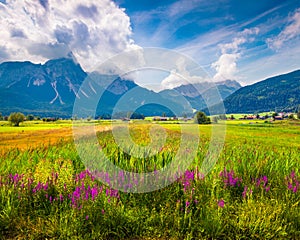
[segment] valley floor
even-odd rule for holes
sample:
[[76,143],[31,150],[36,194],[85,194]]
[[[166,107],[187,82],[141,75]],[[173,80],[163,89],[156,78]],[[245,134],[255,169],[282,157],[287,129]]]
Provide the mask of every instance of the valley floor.
[[[4,121],[0,125],[0,239],[44,239],[48,238],[61,239],[235,239],[300,239],[300,128],[299,121],[284,121],[272,123],[233,120],[211,125],[200,125],[198,132],[194,131],[196,126],[190,122],[177,124],[173,123],[155,123],[148,121],[139,121],[127,123],[117,122],[113,124],[109,122],[76,122],[76,127],[82,126],[82,136],[88,148],[82,149],[74,144],[72,126],[70,120],[53,123],[34,122],[25,124],[18,128],[9,127]],[[166,186],[164,181],[168,181],[173,175],[161,180],[158,173],[178,160],[182,167],[193,147],[197,147],[189,168],[176,169],[176,178],[174,182]],[[206,175],[203,170],[203,164],[211,150],[210,145],[221,143],[222,147],[216,163]],[[163,185],[154,191],[143,193],[136,193],[143,183]],[[134,178],[134,173],[150,172],[157,178],[155,183],[147,182],[147,178]],[[212,141],[212,130],[221,133],[225,132],[224,138],[218,138],[218,142]],[[198,143],[182,142],[186,133],[189,140],[196,136],[200,136]],[[90,139],[89,130],[95,128],[97,145]],[[111,172],[105,159],[119,168],[117,172]],[[127,127],[129,125],[128,138],[122,137]],[[98,159],[98,152],[103,153],[104,158]],[[184,146],[184,154],[179,153]]]

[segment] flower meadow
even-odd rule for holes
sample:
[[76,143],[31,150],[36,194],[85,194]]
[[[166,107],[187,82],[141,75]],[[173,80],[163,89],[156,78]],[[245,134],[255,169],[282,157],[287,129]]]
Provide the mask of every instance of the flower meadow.
[[[300,239],[300,194],[299,145],[286,145],[274,138],[274,144],[265,143],[263,139],[257,138],[257,134],[273,132],[274,136],[283,132],[283,127],[279,126],[269,129],[252,126],[253,129],[246,134],[244,126],[229,126],[226,142],[216,165],[210,173],[205,176],[201,171],[201,164],[208,149],[209,135],[209,126],[205,126],[201,129],[203,137],[198,147],[197,155],[189,169],[179,169],[177,181],[166,187],[149,193],[133,193],[129,190],[136,188],[134,180],[122,190],[112,189],[110,182],[125,183],[123,170],[111,176],[105,171],[99,172],[86,169],[77,154],[73,142],[63,142],[50,146],[43,146],[23,151],[17,149],[1,154],[0,190],[0,239],[69,239],[211,239]],[[111,131],[98,133],[99,144],[110,160],[125,169],[135,171],[155,170],[165,167],[174,157],[177,148],[179,132],[170,125],[166,144],[160,152],[144,159],[137,159],[123,152],[114,141]],[[131,128],[133,138],[138,142],[148,142],[147,127],[141,126]],[[298,142],[297,129],[286,125],[289,130],[287,137],[294,133]],[[106,179],[105,183],[99,180],[99,176]]]

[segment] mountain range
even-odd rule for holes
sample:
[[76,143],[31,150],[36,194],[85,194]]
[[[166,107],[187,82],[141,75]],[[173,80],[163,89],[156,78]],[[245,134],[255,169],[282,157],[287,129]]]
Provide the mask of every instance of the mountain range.
[[[96,72],[88,73],[84,72],[80,65],[71,58],[62,58],[47,61],[45,64],[34,64],[30,62],[5,62],[0,65],[0,112],[4,115],[8,115],[12,112],[20,111],[26,114],[32,114],[40,116],[65,117],[71,117],[75,99],[88,99],[99,102],[96,108],[96,112],[95,116],[106,116],[111,117],[114,113],[117,117],[122,115],[126,116],[128,112],[136,111],[146,116],[160,115],[165,114],[169,116],[186,114],[192,116],[194,109],[201,109],[207,106],[205,96],[209,96],[212,88],[214,84],[206,82],[193,85],[183,85],[174,89],[162,91],[158,93],[142,87],[130,80],[122,79],[118,76],[104,75]],[[227,81],[216,83],[217,88],[220,92],[222,100],[241,87],[237,82],[228,80]],[[217,104],[217,99],[212,99],[209,104]],[[80,88],[85,80],[87,81],[85,88]],[[85,110],[87,114],[91,114],[90,108]],[[97,97],[101,92],[101,97],[100,102]]]
[[[158,93],[140,86],[131,80],[122,79],[116,75],[105,75],[97,72],[87,73],[71,57],[51,60],[43,64],[34,64],[30,62],[5,62],[0,65],[0,112],[4,115],[19,111],[25,114],[32,114],[40,116],[59,117],[72,117],[74,102],[82,103],[81,109],[77,109],[78,112],[97,117],[126,117],[128,112],[137,112],[146,116],[162,115],[173,116],[187,115],[192,117],[194,110],[203,110],[211,114],[218,113],[223,105],[218,102],[223,101],[226,113],[251,113],[269,111],[294,111],[300,104],[300,70],[277,76],[243,87],[237,81],[229,80],[214,83],[206,82],[194,84],[182,85],[173,89],[166,89]],[[90,102],[98,103],[95,107],[88,106]]]

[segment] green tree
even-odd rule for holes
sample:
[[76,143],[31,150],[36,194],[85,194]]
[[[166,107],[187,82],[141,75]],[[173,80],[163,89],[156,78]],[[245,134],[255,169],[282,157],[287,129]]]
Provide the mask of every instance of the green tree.
[[34,120],[34,116],[31,114],[29,114],[26,119],[29,121],[33,121]]
[[130,119],[144,119],[145,118],[143,114],[137,112],[133,112],[130,117]]
[[211,122],[210,118],[206,116],[204,112],[198,111],[195,116],[195,123],[200,124],[210,124]]
[[299,121],[300,119],[300,109],[297,113],[297,117]]
[[289,117],[289,119],[294,120],[295,118],[294,114],[290,114]]
[[0,115],[0,120],[3,120],[3,117],[1,112]]
[[24,114],[23,114],[19,112],[13,112],[15,113],[11,113],[8,119],[11,123],[12,124],[15,126],[19,126],[19,124],[25,120],[25,118]]
[[275,117],[279,115],[277,112],[274,112],[272,115],[273,120],[275,121]]

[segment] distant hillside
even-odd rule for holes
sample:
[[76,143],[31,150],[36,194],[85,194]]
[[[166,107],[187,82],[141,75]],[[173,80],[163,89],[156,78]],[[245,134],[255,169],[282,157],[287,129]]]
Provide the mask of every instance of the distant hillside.
[[[176,98],[180,95],[184,96],[190,103],[193,108],[199,110],[205,108],[207,104],[211,106],[218,103],[220,99],[224,99],[236,91],[241,88],[241,85],[237,82],[233,80],[228,80],[224,81],[218,82],[211,83],[213,82],[205,82],[193,84],[182,85],[171,90],[164,90],[159,93],[166,98],[173,99],[173,101],[176,101]],[[220,94],[218,95],[215,94]]]
[[[246,86],[241,88],[225,99],[224,104],[226,113],[250,113],[270,111],[293,111],[297,109],[300,104],[300,69],[289,73],[269,78],[265,80],[256,83],[252,85]],[[216,105],[210,109],[212,113],[217,111],[220,107],[220,105]]]

